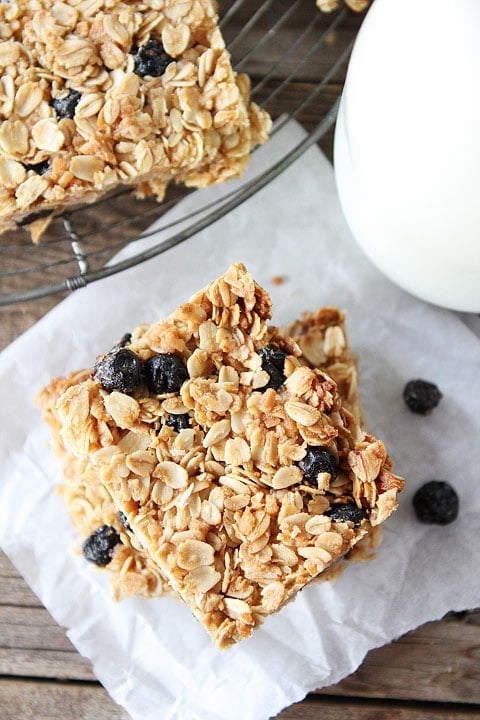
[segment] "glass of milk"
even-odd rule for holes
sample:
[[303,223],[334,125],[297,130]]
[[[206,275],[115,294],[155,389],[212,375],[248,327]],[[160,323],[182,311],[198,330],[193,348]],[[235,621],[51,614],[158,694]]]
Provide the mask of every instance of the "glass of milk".
[[395,283],[423,300],[452,309],[480,313],[480,0],[375,0],[365,19],[356,41],[349,66],[335,133],[334,164],[339,197],[348,223],[355,238],[371,261]]

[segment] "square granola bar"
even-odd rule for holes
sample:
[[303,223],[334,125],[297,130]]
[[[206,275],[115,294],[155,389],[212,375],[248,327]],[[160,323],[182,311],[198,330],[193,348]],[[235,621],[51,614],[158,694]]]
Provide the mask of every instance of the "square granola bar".
[[[392,465],[382,442],[368,434],[360,422],[356,375],[343,328],[343,315],[328,308],[293,325],[291,338],[269,324],[271,300],[241,264],[237,264],[161,322],[140,327],[97,361],[92,374],[68,380],[51,413],[57,444],[86,489],[108,491],[116,513],[121,512],[128,537],[204,625],[219,649],[249,636],[259,623],[345,554],[394,511],[403,480],[392,473]],[[43,396],[45,408],[53,394],[48,389]],[[316,351],[317,368],[310,361]]]
[[134,186],[139,197],[154,194],[161,200],[168,183],[172,180],[201,188],[242,174],[253,147],[267,138],[270,127],[270,116],[249,100],[249,79],[234,72],[218,26],[215,0],[70,0],[52,3],[45,0],[13,0],[0,5],[0,233],[23,224],[30,227],[33,239],[38,239],[54,213],[72,205],[90,202],[119,185]]
[[[66,378],[56,378],[38,394],[37,404],[41,407],[44,419],[51,427],[53,439],[52,444],[55,453],[61,459],[65,483],[58,489],[64,499],[73,525],[81,538],[83,547],[88,547],[100,533],[109,533],[112,542],[104,564],[98,565],[98,558],[91,558],[95,564],[109,573],[113,599],[119,600],[132,595],[148,598],[158,597],[169,590],[168,582],[163,576],[159,568],[141,548],[134,545],[135,539],[126,527],[126,517],[117,511],[110,495],[93,473],[84,474],[85,461],[67,453],[62,440],[57,413],[57,401],[66,390],[91,376],[91,368],[77,372],[73,372]],[[324,370],[335,380],[343,406],[352,413],[357,424],[364,425],[358,387],[356,359],[350,350],[345,327],[345,314],[334,308],[324,308],[315,313],[308,313],[281,332],[296,341],[302,351],[302,363]]]

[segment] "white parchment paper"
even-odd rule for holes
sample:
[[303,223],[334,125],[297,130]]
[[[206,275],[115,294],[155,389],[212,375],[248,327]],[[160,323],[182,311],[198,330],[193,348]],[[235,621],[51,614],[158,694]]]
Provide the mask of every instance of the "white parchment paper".
[[[74,293],[10,346],[0,356],[1,411],[0,462],[0,545],[82,654],[91,659],[97,677],[135,720],[260,720],[269,718],[313,689],[334,683],[356,669],[369,649],[382,645],[424,622],[442,617],[447,611],[480,606],[479,550],[480,483],[478,476],[478,439],[480,435],[480,340],[457,316],[414,299],[389,283],[363,257],[351,238],[337,202],[332,168],[315,147],[284,174],[228,216],[190,240],[154,260]],[[48,448],[48,432],[32,403],[34,395],[51,377],[89,364],[118,338],[141,322],[158,320],[237,260],[245,263],[256,279],[272,293],[276,324],[288,323],[306,310],[333,303],[348,311],[348,327],[352,345],[359,354],[364,405],[371,429],[387,443],[397,471],[409,480],[398,511],[385,525],[384,542],[374,562],[351,563],[336,583],[312,584],[245,642],[223,653],[215,650],[204,631],[185,607],[169,598],[152,601],[129,599],[115,605],[110,599],[107,578],[69,550],[76,540],[53,486],[62,479],[59,466]],[[428,479],[447,479],[458,489],[461,505],[459,519],[447,527],[420,525],[414,517],[410,500],[416,488]],[[411,415],[400,397],[406,380],[419,377],[437,382],[445,397],[429,418]],[[254,174],[302,136],[302,130],[292,123],[256,154],[248,175]],[[196,194],[176,214],[233,188],[233,184]],[[285,278],[281,286],[271,282],[276,274]]]

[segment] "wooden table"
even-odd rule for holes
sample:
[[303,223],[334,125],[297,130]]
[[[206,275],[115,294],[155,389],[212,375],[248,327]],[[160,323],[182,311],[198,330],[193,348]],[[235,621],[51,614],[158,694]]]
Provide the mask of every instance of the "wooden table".
[[[429,623],[388,646],[371,652],[357,672],[337,685],[310,695],[306,700],[285,710],[279,717],[283,720],[348,720],[352,718],[406,720],[480,720],[480,610],[449,615],[439,622]],[[63,629],[58,627],[6,557],[0,551],[0,720],[127,720],[127,715],[110,698],[96,680],[88,661],[79,656],[66,637]],[[34,323],[62,298],[56,296],[0,308],[0,349]],[[300,116],[306,127],[311,127],[339,91],[338,81],[334,79],[326,87],[314,110],[308,109]],[[289,97],[294,99],[297,88],[292,84],[289,95],[282,96],[275,109],[277,114],[290,109]],[[352,17],[348,19],[346,32],[353,36],[360,22]],[[331,157],[331,133],[320,142],[323,148]],[[27,287],[27,278],[16,277],[15,289],[21,290]],[[312,85],[312,78],[296,82],[298,86]],[[254,64],[248,71],[253,75],[260,70]],[[130,212],[128,204],[123,209],[127,216]],[[9,270],[8,259],[2,269]]]

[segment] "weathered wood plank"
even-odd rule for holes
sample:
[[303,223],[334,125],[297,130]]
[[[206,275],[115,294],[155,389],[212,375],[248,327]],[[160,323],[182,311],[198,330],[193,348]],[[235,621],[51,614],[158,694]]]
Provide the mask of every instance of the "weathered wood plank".
[[1,550],[0,553],[0,578],[12,576],[19,576],[18,572],[9,559]]
[[32,681],[0,679],[0,717],[5,720],[129,720],[129,716],[117,705],[113,701],[101,686],[88,684],[70,684],[66,685],[50,682],[36,683]]
[[0,675],[42,679],[42,678],[68,680],[95,680],[90,663],[75,652],[67,651],[49,651],[43,648],[41,650],[33,649],[0,648]]
[[39,607],[41,604],[37,597],[24,581],[19,575],[11,575],[0,578],[0,605],[13,605],[29,607]]
[[4,649],[27,650],[34,648],[38,652],[55,650],[76,652],[73,646],[67,637],[64,629],[57,624],[43,607],[20,607],[4,605],[0,607],[0,648]]
[[[320,691],[324,695],[340,695],[348,697],[379,698],[387,697],[408,700],[428,700],[440,702],[464,702],[480,704],[480,613],[476,612],[459,619],[452,616],[442,622],[430,623],[387,646],[371,652],[357,672],[337,685]],[[66,637],[63,629],[58,627],[43,608],[29,608],[6,606],[0,608],[0,672],[14,676],[78,679],[94,679],[89,662],[77,654]]]
[[[34,302],[24,303],[14,306],[0,308],[0,350],[4,348],[37,321],[58,302],[59,298],[42,298],[36,305]],[[22,291],[25,286],[23,279],[17,276],[15,280],[17,291]]]
[[406,635],[398,641],[369,653],[358,671],[340,683],[321,692],[327,694],[374,698],[393,698],[442,702],[459,702],[480,704],[480,625],[476,624],[479,615],[475,613],[475,623],[447,620],[441,622],[429,623]]
[[480,710],[463,705],[453,704],[437,704],[431,703],[419,704],[403,703],[396,701],[359,701],[341,698],[329,698],[317,696],[309,696],[305,701],[291,706],[278,715],[276,720],[480,720]]
[[[73,683],[65,684],[48,682],[36,683],[29,681],[7,680],[0,678],[0,716],[5,720],[79,720],[129,720],[127,713],[114,703],[103,688],[97,685]],[[361,718],[371,720],[451,720],[480,720],[480,712],[463,705],[435,704],[422,705],[390,702],[363,702],[329,697],[309,696],[305,701],[295,704],[278,715],[276,720],[357,720]]]
[[[408,700],[454,701],[480,704],[480,611],[461,614],[451,614],[442,622],[427,624],[390,645],[371,652],[357,672],[336,686],[323,690],[321,694],[371,698],[393,697]],[[62,629],[51,618],[5,556],[0,554],[0,669],[5,674],[26,677],[93,679],[89,662],[77,654]]]

